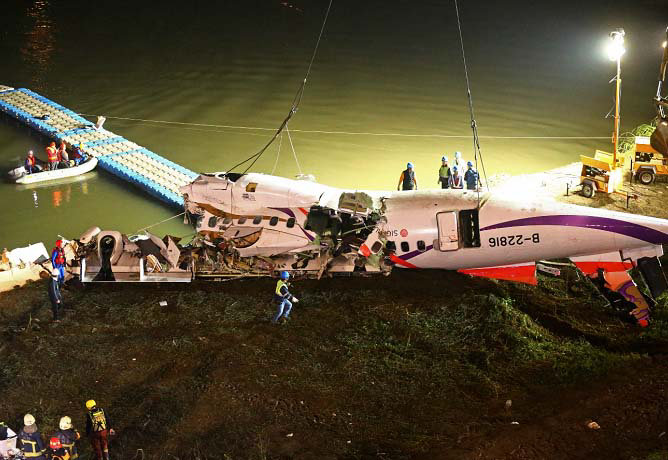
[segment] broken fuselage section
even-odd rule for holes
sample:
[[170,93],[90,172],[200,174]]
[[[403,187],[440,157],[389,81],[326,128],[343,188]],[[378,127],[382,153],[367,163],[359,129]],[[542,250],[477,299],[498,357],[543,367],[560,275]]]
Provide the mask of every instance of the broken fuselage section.
[[181,188],[187,213],[194,222],[198,236],[192,244],[195,269],[198,276],[243,275],[271,275],[274,271],[287,270],[299,275],[318,277],[333,273],[389,273],[392,264],[386,251],[384,204],[382,199],[366,192],[344,191],[306,180],[294,180],[261,174],[217,174],[202,174],[190,184]]

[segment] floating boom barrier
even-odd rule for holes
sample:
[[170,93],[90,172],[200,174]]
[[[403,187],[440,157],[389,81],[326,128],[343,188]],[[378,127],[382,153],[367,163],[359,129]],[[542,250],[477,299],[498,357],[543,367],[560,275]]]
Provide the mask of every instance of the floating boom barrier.
[[121,136],[102,128],[97,128],[95,124],[71,110],[28,89],[22,88],[16,89],[0,85],[0,110],[43,135],[59,143],[63,141],[72,146],[84,145],[83,150],[86,154],[96,157],[101,168],[123,180],[127,181],[175,208],[183,208],[183,199],[179,192],[179,188],[191,182],[199,175]]

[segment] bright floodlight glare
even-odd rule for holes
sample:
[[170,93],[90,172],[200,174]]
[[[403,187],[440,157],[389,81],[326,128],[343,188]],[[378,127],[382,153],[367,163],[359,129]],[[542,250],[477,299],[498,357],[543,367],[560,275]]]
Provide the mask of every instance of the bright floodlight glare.
[[662,43],[662,47],[665,48],[667,47],[668,43],[667,41],[665,41]]
[[610,41],[607,49],[610,60],[615,61],[619,60],[625,52],[624,43],[624,37],[625,33],[623,29],[619,29],[615,30],[610,33]]

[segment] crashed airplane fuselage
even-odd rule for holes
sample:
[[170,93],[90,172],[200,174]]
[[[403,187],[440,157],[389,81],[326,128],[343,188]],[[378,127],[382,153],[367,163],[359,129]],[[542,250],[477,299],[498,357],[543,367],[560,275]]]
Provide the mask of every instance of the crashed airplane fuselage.
[[602,287],[635,305],[634,316],[645,325],[651,300],[640,292],[626,271],[638,266],[648,277],[653,295],[664,287],[657,257],[663,254],[661,245],[668,242],[668,220],[550,202],[533,202],[530,196],[517,200],[473,191],[449,190],[397,192],[343,190],[305,180],[294,180],[257,173],[241,174],[202,174],[190,184],[181,188],[186,211],[195,218],[198,235],[218,254],[217,260],[210,260],[210,271],[225,269],[270,274],[280,269],[312,276],[334,273],[387,273],[394,268],[458,270],[466,274],[535,283],[535,261],[567,258]]

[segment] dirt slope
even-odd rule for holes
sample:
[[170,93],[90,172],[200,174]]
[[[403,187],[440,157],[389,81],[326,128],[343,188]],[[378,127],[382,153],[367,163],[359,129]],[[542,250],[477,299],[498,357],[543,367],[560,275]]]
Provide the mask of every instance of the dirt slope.
[[[70,288],[65,294],[72,310],[61,324],[51,324],[44,285],[37,283],[0,295],[0,388],[0,416],[16,429],[24,412],[35,413],[44,435],[55,429],[60,415],[72,415],[78,427],[83,427],[83,402],[92,396],[113,414],[119,434],[111,447],[117,458],[215,459],[220,458],[432,458],[436,459],[651,458],[668,449],[668,414],[666,403],[668,311],[662,302],[651,330],[641,331],[608,310],[592,288],[572,275],[563,280],[542,278],[538,288],[470,278],[456,273],[396,271],[390,278],[296,281],[295,289],[304,300],[296,307],[291,323],[279,327],[270,325],[272,282],[267,280],[173,286],[103,285]],[[586,421],[595,420],[603,427],[596,432],[585,427]],[[507,398],[513,401],[510,411],[503,408]]]

